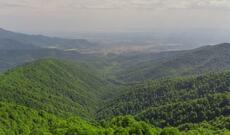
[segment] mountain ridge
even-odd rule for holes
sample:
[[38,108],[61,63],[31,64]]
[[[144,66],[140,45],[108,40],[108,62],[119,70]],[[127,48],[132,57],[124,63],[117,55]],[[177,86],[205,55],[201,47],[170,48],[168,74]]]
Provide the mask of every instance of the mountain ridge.
[[130,82],[128,81],[135,82],[142,81],[150,79],[158,79],[163,77],[174,76],[178,76],[180,75],[185,76],[189,75],[200,74],[211,71],[219,71],[224,70],[230,68],[230,43],[225,43],[211,46],[206,46],[190,50],[181,51],[161,52],[160,53],[144,54],[129,56],[136,58],[136,61],[130,61],[126,60],[125,56],[123,57],[121,56],[114,59],[120,62],[120,67],[118,66],[115,71],[117,78],[125,81]]
[[41,47],[49,48],[50,47],[56,47],[62,49],[75,49],[79,48],[80,49],[84,49],[88,48],[93,47],[97,44],[96,43],[92,43],[87,40],[83,39],[68,39],[55,37],[51,37],[40,35],[33,35],[21,33],[9,31],[1,28],[0,33],[0,39],[10,39],[23,43],[28,44],[32,44]]
[[[0,117],[1,115],[0,124],[7,129],[0,129],[0,132],[11,133],[11,129],[16,134],[24,133],[27,134],[43,133],[58,134],[97,134],[104,135],[131,134],[168,135],[171,133],[178,135],[184,134],[189,135],[204,133],[226,135],[223,133],[228,133],[230,98],[229,92],[230,84],[230,72],[228,71],[217,73],[212,73],[200,76],[188,77],[174,77],[151,81],[124,88],[128,92],[116,97],[114,100],[107,100],[103,101],[101,97],[106,91],[115,89],[100,88],[107,83],[98,76],[96,71],[84,64],[54,59],[42,59],[34,62],[30,62],[18,67],[9,70],[0,76],[0,90],[1,94],[0,101]],[[31,117],[24,117],[29,114]],[[178,128],[168,128],[173,126]]]
[[85,65],[80,63],[76,64],[70,62],[53,59],[43,59],[31,63],[27,63],[23,65],[9,70],[0,76],[0,81],[1,101],[15,102],[22,105],[37,109],[42,109],[48,112],[56,114],[62,116],[70,116],[74,114],[76,115],[83,116],[86,118],[92,117],[93,110],[97,108],[97,105],[102,101],[97,97],[101,92],[101,88],[104,84],[104,81],[98,78],[96,74],[89,68]]
[[[132,115],[136,116],[142,120],[152,123],[153,125],[162,127],[166,126],[178,126],[177,124],[191,123],[195,123],[200,122],[205,120],[209,120],[222,115],[225,116],[230,116],[229,110],[230,104],[229,96],[230,88],[230,70],[217,73],[210,72],[212,73],[197,76],[189,77],[173,77],[155,80],[150,81],[135,85],[127,90],[127,92],[119,96],[108,103],[102,108],[97,112],[98,119],[102,119],[109,118],[112,116],[127,115]],[[193,116],[193,120],[189,118]]]
[[[1,37],[1,33],[9,32],[0,28],[0,68],[8,69],[0,75],[0,134],[24,135],[73,135],[77,134],[90,135],[119,135],[123,134],[128,135],[197,135],[201,134],[216,135],[229,135],[230,109],[230,43],[225,43],[212,46],[206,46],[190,50],[153,53],[112,55],[81,54],[79,50],[69,50],[56,45],[61,48],[45,48],[47,43],[66,43],[66,40],[54,38],[48,38],[41,35],[30,36],[22,34],[18,37],[10,32],[8,38]],[[68,41],[69,47],[73,47],[74,40]],[[30,40],[36,37],[36,41]]]

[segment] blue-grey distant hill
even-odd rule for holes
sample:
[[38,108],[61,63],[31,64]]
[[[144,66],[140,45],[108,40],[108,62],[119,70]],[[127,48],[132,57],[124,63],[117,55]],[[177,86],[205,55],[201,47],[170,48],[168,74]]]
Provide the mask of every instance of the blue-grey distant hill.
[[96,45],[94,44],[96,43],[92,43],[84,39],[68,39],[53,37],[49,37],[41,35],[31,35],[19,33],[8,31],[4,29],[0,28],[0,39],[9,39],[17,41],[24,44],[30,44],[35,45],[41,47],[46,47],[44,48],[51,47],[55,47],[65,49],[70,49],[77,48],[75,49],[84,48],[88,48]]
[[181,51],[173,51],[156,53],[132,54],[133,55],[126,54],[115,58],[118,63],[118,68],[116,74],[118,78],[126,81],[140,81],[165,77],[170,76],[184,75],[201,74],[205,72],[226,70],[230,68],[230,43],[224,43],[222,44],[205,46],[197,49]]
[[88,49],[96,46],[96,44],[95,44],[83,39],[67,39],[52,37],[48,37],[40,35],[30,35],[8,31],[0,28],[0,71],[4,71],[15,66],[38,59],[50,57],[52,58],[73,59],[77,59],[81,58],[83,54],[80,53],[82,48],[83,49]]

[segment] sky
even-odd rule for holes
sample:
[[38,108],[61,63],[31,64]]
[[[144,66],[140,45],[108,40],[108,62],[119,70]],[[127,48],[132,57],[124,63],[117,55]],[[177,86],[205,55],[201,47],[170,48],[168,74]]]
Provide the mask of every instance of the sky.
[[0,0],[0,27],[11,30],[30,33],[53,33],[90,32],[94,33],[99,32],[140,32],[163,31],[178,31],[201,30],[226,31],[230,31],[230,0]]

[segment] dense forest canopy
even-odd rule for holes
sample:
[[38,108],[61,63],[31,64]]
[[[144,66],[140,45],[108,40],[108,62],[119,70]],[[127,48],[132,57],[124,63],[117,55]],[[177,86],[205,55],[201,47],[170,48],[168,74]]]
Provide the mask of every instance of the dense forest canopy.
[[204,75],[185,77],[173,77],[160,79],[131,85],[129,84],[118,87],[124,90],[123,94],[109,100],[102,98],[107,90],[113,90],[105,84],[112,83],[102,77],[100,72],[95,72],[89,65],[82,63],[74,63],[67,61],[52,59],[43,59],[17,67],[6,72],[0,76],[1,106],[1,119],[0,121],[2,134],[56,134],[101,134],[113,134],[117,135],[124,134],[150,135],[191,134],[228,134],[230,109],[230,97],[229,93],[230,83],[230,71],[215,73],[211,72]]

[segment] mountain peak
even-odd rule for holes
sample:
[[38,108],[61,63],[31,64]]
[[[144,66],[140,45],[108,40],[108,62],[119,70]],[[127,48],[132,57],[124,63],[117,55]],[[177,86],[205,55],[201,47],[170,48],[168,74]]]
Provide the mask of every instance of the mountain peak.
[[228,46],[229,48],[230,44],[230,43],[222,43],[217,45],[222,46]]
[[0,33],[2,31],[7,31],[5,29],[1,28],[0,29]]
[[214,45],[209,45],[203,46],[195,49],[193,49],[197,51],[198,50],[204,50],[211,49],[215,49],[219,48],[217,49],[229,48],[230,47],[230,43],[222,43]]

